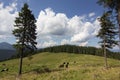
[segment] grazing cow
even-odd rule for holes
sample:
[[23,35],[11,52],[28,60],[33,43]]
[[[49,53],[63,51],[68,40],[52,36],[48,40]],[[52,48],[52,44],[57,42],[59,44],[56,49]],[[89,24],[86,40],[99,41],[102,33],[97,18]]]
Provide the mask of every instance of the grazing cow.
[[62,63],[64,64],[59,65],[59,68],[64,68],[65,62]]
[[10,70],[7,68],[5,68],[0,71],[2,72]]
[[65,62],[62,63],[65,64]]
[[62,64],[58,66],[60,67],[58,68],[64,68],[64,64]]
[[67,69],[69,65],[69,62],[67,62],[66,67]]

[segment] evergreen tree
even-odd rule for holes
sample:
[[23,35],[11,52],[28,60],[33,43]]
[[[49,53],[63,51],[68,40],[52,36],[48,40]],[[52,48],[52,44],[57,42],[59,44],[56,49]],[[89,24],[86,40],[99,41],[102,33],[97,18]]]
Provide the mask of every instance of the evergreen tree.
[[116,19],[118,22],[119,30],[118,28],[119,36],[119,49],[120,47],[120,0],[98,0],[98,2],[97,3],[101,5],[102,5],[108,9],[108,11],[112,12],[113,14],[111,15],[115,15]]
[[15,29],[13,31],[14,36],[16,37],[17,41],[15,45],[15,46],[19,52],[20,54],[20,62],[19,71],[19,75],[21,75],[22,69],[22,61],[23,55],[24,55],[26,51],[29,51],[27,50],[34,52],[32,51],[36,50],[36,46],[37,42],[35,41],[36,39],[36,35],[37,35],[36,31],[36,27],[35,23],[36,21],[34,15],[33,16],[31,9],[30,11],[29,7],[27,3],[25,3],[18,15],[18,17],[16,17],[15,22],[15,26],[14,24]]
[[113,45],[114,47],[117,43],[115,40],[115,36],[117,32],[116,31],[115,25],[114,25],[110,19],[110,15],[109,17],[110,14],[107,12],[103,14],[99,20],[100,22],[101,28],[97,36],[103,40],[100,41],[102,48],[103,46],[104,52],[105,61],[105,65],[106,69],[108,66],[107,62],[106,49],[109,48],[113,48]]

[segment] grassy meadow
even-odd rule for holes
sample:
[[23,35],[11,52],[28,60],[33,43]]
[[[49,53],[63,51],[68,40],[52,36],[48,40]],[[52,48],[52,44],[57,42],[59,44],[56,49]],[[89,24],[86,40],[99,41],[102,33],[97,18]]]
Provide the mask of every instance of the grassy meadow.
[[[104,59],[105,58],[96,56],[81,54],[77,54],[59,53],[51,53],[45,52],[47,53],[42,53],[34,55],[31,57],[27,57],[23,59],[23,68],[22,73],[23,73],[21,77],[18,77],[18,71],[19,63],[19,59],[15,59],[2,62],[0,62],[0,71],[4,68],[8,68],[8,71],[6,71],[0,72],[0,80],[120,80],[120,60],[108,59],[109,68],[107,71],[104,67]],[[67,62],[69,63],[68,68],[65,67],[59,68],[59,65],[63,64],[64,62],[67,63]]]

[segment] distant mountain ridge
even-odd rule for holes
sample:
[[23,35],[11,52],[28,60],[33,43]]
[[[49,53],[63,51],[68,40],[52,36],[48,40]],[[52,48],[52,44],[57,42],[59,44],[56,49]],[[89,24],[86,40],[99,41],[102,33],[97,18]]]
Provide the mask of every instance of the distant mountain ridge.
[[15,56],[16,50],[16,49],[10,44],[6,42],[2,42],[1,44],[0,42],[0,61],[3,60],[11,58],[14,54]]
[[15,50],[15,48],[10,44],[6,42],[2,42],[1,44],[0,42],[0,49],[1,49],[4,50],[2,49],[7,50]]

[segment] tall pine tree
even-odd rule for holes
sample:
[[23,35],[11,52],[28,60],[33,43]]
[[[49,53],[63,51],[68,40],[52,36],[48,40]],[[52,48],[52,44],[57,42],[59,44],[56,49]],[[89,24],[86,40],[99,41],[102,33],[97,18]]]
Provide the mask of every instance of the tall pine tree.
[[18,15],[18,17],[16,17],[15,22],[15,26],[14,24],[15,29],[13,31],[14,36],[16,37],[17,41],[15,45],[15,46],[20,54],[20,60],[19,71],[19,75],[21,75],[22,71],[22,62],[23,54],[25,54],[25,52],[29,50],[32,51],[36,50],[36,46],[37,42],[35,41],[36,39],[36,34],[37,36],[36,29],[36,24],[35,26],[36,20],[33,14],[32,13],[32,12],[29,8],[28,4],[26,3],[25,3]]
[[119,49],[120,47],[120,0],[98,0],[98,2],[97,3],[103,6],[105,6],[103,7],[109,9],[107,10],[113,13],[112,16],[114,15],[116,19],[117,23],[118,21],[118,25],[119,29],[118,27],[119,37],[119,42],[118,40],[119,44]]
[[111,48],[113,48],[117,43],[115,40],[115,36],[117,33],[115,26],[112,22],[110,18],[110,14],[107,12],[103,14],[100,19],[99,18],[101,28],[97,36],[97,37],[101,38],[101,41],[100,41],[102,48],[103,46],[104,51],[105,63],[105,67],[108,68],[107,59],[107,54],[106,56],[107,52],[106,54],[106,49]]

